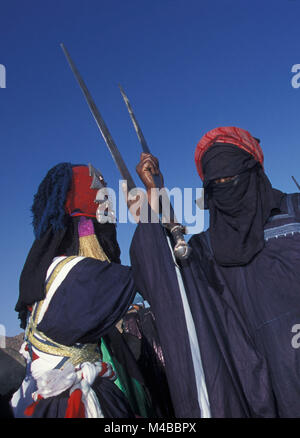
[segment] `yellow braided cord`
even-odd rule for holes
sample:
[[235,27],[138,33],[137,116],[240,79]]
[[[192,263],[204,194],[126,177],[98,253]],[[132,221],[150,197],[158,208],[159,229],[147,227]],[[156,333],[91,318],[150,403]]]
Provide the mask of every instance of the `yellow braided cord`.
[[[37,328],[37,323],[44,300],[38,302],[34,305],[26,331],[26,338],[35,348],[42,352],[52,355],[64,357],[68,357],[71,363],[75,366],[83,362],[95,362],[101,360],[99,349],[97,344],[85,344],[77,347],[73,346],[66,346],[54,341],[41,332]],[[61,261],[55,268],[49,278],[46,288],[46,295],[58,274],[67,264],[77,257],[72,255],[72,257],[68,257]]]
[[101,261],[110,261],[99,243],[95,234],[90,234],[92,235],[83,236],[79,238],[79,256],[89,257],[97,259]]

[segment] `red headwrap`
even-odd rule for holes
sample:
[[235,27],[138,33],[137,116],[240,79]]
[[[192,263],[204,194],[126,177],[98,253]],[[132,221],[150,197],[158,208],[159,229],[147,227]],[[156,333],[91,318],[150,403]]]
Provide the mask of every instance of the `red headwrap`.
[[72,168],[73,173],[71,187],[68,193],[65,205],[65,209],[68,214],[74,216],[81,216],[96,217],[96,213],[97,205],[95,202],[96,196],[98,189],[91,189],[91,185],[93,180],[93,177],[89,175],[89,168],[86,166],[76,166]]
[[263,159],[264,161],[263,153],[258,141],[252,137],[249,132],[240,128],[234,127],[219,127],[221,128],[216,128],[210,131],[203,136],[197,145],[195,152],[195,160],[198,173],[203,181],[204,179],[201,160],[204,154],[208,149],[211,146],[215,143],[228,143],[233,144],[244,150],[249,153],[263,166]]

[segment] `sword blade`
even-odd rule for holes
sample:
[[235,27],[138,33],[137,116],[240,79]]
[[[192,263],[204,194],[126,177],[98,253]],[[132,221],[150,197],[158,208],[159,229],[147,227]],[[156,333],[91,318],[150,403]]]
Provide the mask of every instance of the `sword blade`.
[[121,93],[127,108],[137,135],[142,146],[143,152],[147,153],[151,153],[144,136],[135,116],[133,110],[131,106],[128,98],[125,92],[120,84],[119,85],[120,91]]
[[299,190],[300,190],[300,186],[297,181],[294,177],[293,175],[292,178],[296,185]]
[[[119,85],[120,91],[124,100],[125,104],[127,108],[131,119],[135,130],[142,147],[143,152],[146,153],[151,154],[151,152],[146,141],[142,131],[134,113],[128,98],[124,90],[120,84]],[[155,185],[158,188],[162,188],[162,184],[159,175],[152,175]]]
[[[144,136],[139,124],[136,118],[128,98],[124,90],[120,84],[119,83],[119,87],[123,98],[127,108],[134,127],[142,147],[143,152],[151,154],[151,153]],[[159,175],[152,175],[155,185],[158,189],[162,189],[162,184],[161,179]],[[170,217],[172,220],[176,220],[174,211],[171,203],[169,200],[170,212]],[[164,215],[164,213],[162,210],[162,214]]]
[[127,182],[128,191],[136,187],[135,183],[114,141],[89,91],[86,85],[77,69],[68,52],[64,45],[61,42],[61,47],[63,51],[71,69],[76,79],[89,107],[98,127],[115,163],[118,168],[123,179],[128,181]]

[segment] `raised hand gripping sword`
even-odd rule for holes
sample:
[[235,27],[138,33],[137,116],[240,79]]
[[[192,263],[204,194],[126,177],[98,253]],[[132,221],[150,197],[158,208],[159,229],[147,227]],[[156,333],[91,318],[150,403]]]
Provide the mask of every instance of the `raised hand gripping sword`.
[[[160,207],[163,217],[170,217],[171,220],[170,223],[162,223],[171,233],[175,242],[174,253],[177,258],[184,259],[188,258],[191,251],[190,247],[188,245],[185,241],[183,235],[185,232],[185,228],[182,224],[177,223],[174,211],[172,205],[170,201],[168,201],[168,211],[164,215],[164,203],[160,201]],[[119,85],[120,90],[135,130],[142,147],[143,153],[151,154],[150,150],[144,136],[139,124],[136,118],[128,98],[123,88]],[[157,189],[162,189],[162,183],[159,175],[152,175],[155,185]]]
[[[137,187],[117,147],[90,93],[86,85],[78,71],[67,50],[63,44],[60,45],[62,49],[73,73],[85,98],[87,103],[99,129],[116,165],[118,168],[123,179],[127,181],[127,186],[129,191]],[[175,242],[174,251],[175,257],[179,259],[186,259],[190,253],[190,249],[183,237],[183,227],[179,224],[168,224],[167,228],[169,229]]]

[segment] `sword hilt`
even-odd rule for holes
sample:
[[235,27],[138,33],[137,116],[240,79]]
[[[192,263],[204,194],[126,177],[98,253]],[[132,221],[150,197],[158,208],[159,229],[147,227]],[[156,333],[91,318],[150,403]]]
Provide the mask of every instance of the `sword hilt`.
[[176,258],[180,260],[184,260],[188,258],[191,252],[191,248],[185,240],[183,236],[185,233],[185,228],[183,225],[176,223],[170,223],[168,224],[163,224],[163,225],[171,234],[175,244],[174,247],[174,254]]
[[[183,235],[186,234],[185,227],[181,224],[176,222],[175,212],[174,211],[170,200],[168,200],[169,204],[170,214],[169,219],[166,220],[171,222],[166,223],[165,211],[164,210],[164,203],[159,197],[159,203],[160,211],[162,218],[162,223],[165,228],[167,228],[172,236],[174,242],[174,246],[173,250],[175,258],[179,260],[183,260],[188,258],[191,252],[191,248],[190,247],[185,240]],[[155,184],[157,188],[162,188],[162,183],[159,175],[152,175]]]

